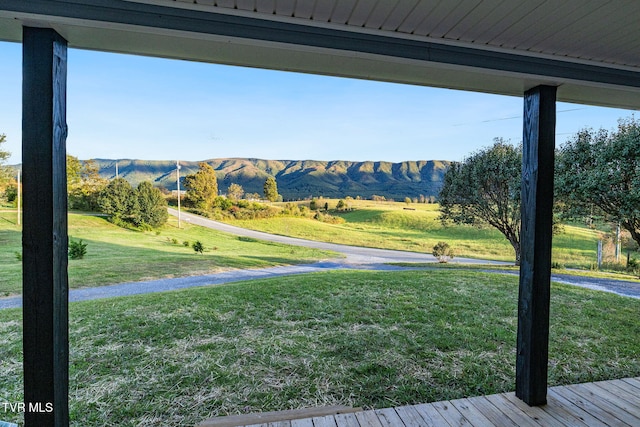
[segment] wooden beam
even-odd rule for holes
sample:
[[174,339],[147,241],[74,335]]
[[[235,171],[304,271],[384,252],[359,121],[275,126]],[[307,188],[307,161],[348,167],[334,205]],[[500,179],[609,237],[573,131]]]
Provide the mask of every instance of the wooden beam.
[[23,27],[23,144],[22,149],[24,201],[23,234],[23,332],[25,427],[69,426],[68,397],[68,254],[66,160],[66,98],[67,42],[52,29]]
[[549,319],[550,292],[553,190],[556,110],[556,87],[548,86],[539,86],[526,91],[524,99],[524,114],[521,223],[521,257],[518,314],[518,327],[516,373],[516,396],[531,406],[546,404],[548,360]]

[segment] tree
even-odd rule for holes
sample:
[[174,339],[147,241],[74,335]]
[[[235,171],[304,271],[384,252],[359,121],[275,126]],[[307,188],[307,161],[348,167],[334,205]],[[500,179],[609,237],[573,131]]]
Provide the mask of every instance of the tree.
[[199,209],[207,210],[211,210],[218,194],[218,188],[217,179],[214,168],[207,163],[201,162],[199,165],[199,170],[194,174],[187,175],[184,179],[184,185],[187,190],[186,195],[186,200],[193,206]]
[[238,184],[234,183],[231,183],[227,190],[227,197],[230,199],[234,200],[238,200],[242,198],[244,194],[244,190],[242,186]]
[[487,224],[495,228],[503,234],[514,248],[516,265],[520,265],[520,201],[522,156],[521,151],[501,138],[495,138],[493,146],[475,153],[461,163],[454,163],[445,174],[443,187],[439,195],[441,208],[440,220],[445,224],[450,221],[457,224],[470,224],[474,225]]
[[102,190],[107,184],[107,180],[99,176],[99,168],[94,160],[90,160],[82,162],[76,157],[67,154],[67,185],[69,200],[69,209],[76,209],[94,211],[99,210],[98,202],[98,198]]
[[136,221],[136,225],[147,224],[152,227],[158,227],[165,224],[168,218],[167,202],[162,193],[159,189],[154,187],[149,181],[144,181],[139,184],[136,190],[136,195],[138,202],[138,209]]
[[581,130],[562,146],[558,153],[556,165],[556,190],[557,198],[563,201],[563,209],[565,216],[588,215],[596,209],[612,220],[618,222],[630,233],[633,240],[640,244],[640,122],[632,118],[619,120],[617,131],[610,133],[604,130],[595,131],[591,129]]
[[11,169],[3,164],[10,158],[11,154],[10,152],[2,149],[2,144],[6,142],[6,134],[0,134],[0,193],[4,193],[5,189],[11,178],[12,174]]
[[276,180],[272,177],[268,177],[265,181],[263,188],[264,198],[274,203],[279,197]]
[[98,199],[98,203],[100,211],[108,215],[110,220],[116,223],[128,220],[137,216],[139,208],[136,196],[134,191],[130,184],[123,178],[116,178],[109,183],[102,191]]

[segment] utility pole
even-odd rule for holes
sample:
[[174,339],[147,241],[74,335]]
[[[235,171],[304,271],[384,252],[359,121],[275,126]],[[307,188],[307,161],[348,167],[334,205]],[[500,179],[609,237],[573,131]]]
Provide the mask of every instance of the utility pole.
[[178,228],[181,228],[181,212],[180,207],[181,203],[180,182],[180,172],[179,172],[181,167],[179,163],[179,161],[176,162],[177,168],[176,167],[177,185],[177,194],[178,216]]
[[118,168],[118,162],[116,161],[115,167],[115,171],[116,179],[119,177]]
[[18,169],[17,176],[17,225],[21,225],[21,171],[22,170]]
[[616,263],[620,262],[619,261],[621,250],[621,230],[620,223],[618,223],[616,231],[616,238],[615,255]]

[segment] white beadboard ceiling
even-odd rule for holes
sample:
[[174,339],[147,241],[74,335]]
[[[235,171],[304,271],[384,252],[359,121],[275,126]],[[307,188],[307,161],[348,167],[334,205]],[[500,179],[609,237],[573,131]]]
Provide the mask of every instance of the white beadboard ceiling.
[[167,4],[173,2],[178,7],[198,7],[230,13],[249,13],[264,19],[283,18],[301,22],[311,21],[315,24],[338,25],[353,29],[362,28],[390,34],[402,34],[469,44],[491,48],[498,48],[621,65],[640,67],[640,4],[639,0],[378,0],[130,0],[145,3]]
[[68,40],[71,47],[217,63],[386,81],[521,96],[526,89],[542,84],[558,86],[558,100],[640,110],[640,0],[28,0],[0,0],[0,40],[22,41],[22,25],[52,27]]

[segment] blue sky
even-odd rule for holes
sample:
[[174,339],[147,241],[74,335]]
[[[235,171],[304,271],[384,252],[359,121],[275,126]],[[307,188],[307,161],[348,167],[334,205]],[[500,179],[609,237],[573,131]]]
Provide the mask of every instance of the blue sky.
[[[269,159],[362,160],[402,161],[407,160],[461,160],[473,151],[490,145],[496,136],[518,143],[522,135],[522,98],[349,79],[85,51],[69,49],[67,121],[69,125],[68,153],[81,158],[133,158],[151,160],[200,160],[225,157],[249,157]],[[0,42],[0,133],[7,134],[6,148],[13,153],[9,164],[21,162],[21,44]],[[584,127],[614,129],[619,118],[631,116],[633,111],[558,103],[557,140],[559,144]]]

